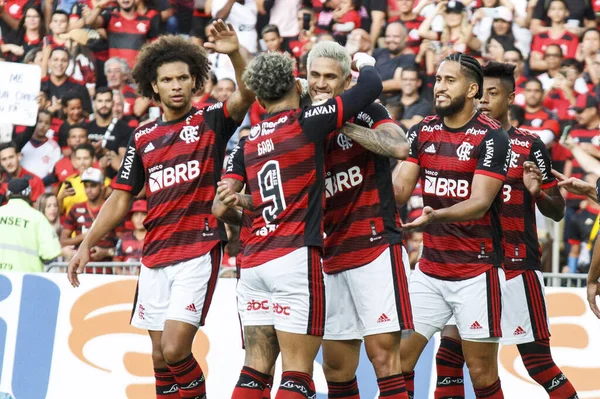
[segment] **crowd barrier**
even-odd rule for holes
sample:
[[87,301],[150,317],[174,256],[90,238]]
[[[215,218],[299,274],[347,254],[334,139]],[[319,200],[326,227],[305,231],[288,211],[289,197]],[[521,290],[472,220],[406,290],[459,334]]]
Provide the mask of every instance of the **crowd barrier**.
[[[155,397],[150,354],[150,341],[145,331],[130,327],[129,322],[136,281],[133,276],[80,275],[80,288],[71,287],[64,274],[52,273],[36,274],[0,273],[0,392],[12,393],[16,399],[67,399],[74,398],[149,399]],[[585,300],[585,290],[581,288],[548,288],[547,298],[553,336],[553,357],[580,393],[580,398],[600,398],[600,327],[600,322],[591,313]],[[192,350],[207,375],[207,391],[209,399],[229,399],[244,358],[236,309],[235,279],[220,279],[207,320],[207,325],[199,331]],[[529,379],[515,347],[507,346],[499,349],[500,374],[506,398],[547,398],[546,393]],[[438,342],[436,337],[426,349],[416,369],[416,399],[433,398],[432,390],[435,382],[434,356]],[[375,375],[363,351],[357,375],[362,399],[373,399],[378,397]],[[315,380],[319,399],[326,399],[326,385],[321,366],[322,359],[320,353],[315,364]],[[467,377],[467,398],[475,398]]]

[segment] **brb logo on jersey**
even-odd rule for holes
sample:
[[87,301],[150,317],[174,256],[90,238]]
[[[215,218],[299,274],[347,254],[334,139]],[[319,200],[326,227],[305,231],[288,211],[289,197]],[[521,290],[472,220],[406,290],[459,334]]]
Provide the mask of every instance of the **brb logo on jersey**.
[[153,193],[165,188],[184,182],[190,181],[196,178],[200,175],[199,161],[195,160],[192,160],[185,163],[178,164],[173,167],[167,167],[163,169],[163,165],[157,165],[149,169],[149,184],[150,192]]
[[458,147],[456,153],[458,157],[459,161],[468,161],[472,158],[470,158],[471,151],[474,147],[473,145],[468,142],[465,141]]
[[425,172],[429,176],[425,176],[423,192],[425,193],[440,196],[459,198],[466,198],[469,194],[469,181],[462,179],[449,179],[441,177],[436,177],[437,173],[438,172],[426,170]]
[[199,126],[191,126],[187,125],[182,128],[179,137],[187,144],[193,143],[199,141],[198,130],[199,130]]
[[345,171],[339,172],[331,176],[331,172],[327,172],[325,183],[326,198],[330,198],[337,193],[357,186],[362,183],[363,179],[359,166],[354,166]]

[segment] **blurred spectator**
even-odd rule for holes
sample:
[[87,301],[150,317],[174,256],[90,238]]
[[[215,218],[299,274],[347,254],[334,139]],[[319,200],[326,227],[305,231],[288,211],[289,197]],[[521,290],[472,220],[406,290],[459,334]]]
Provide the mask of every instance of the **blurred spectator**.
[[424,19],[420,14],[421,10],[427,5],[428,1],[406,0],[396,0],[397,7],[392,12],[391,8],[388,14],[388,23],[398,21],[403,23],[407,29],[408,33],[406,47],[412,51],[416,56],[419,52],[419,48],[421,44],[421,39],[418,30]]
[[342,45],[346,44],[348,34],[353,30],[361,27],[361,18],[357,10],[360,6],[361,0],[341,0],[340,5],[334,12],[334,23],[332,27],[332,32],[336,41]]
[[522,126],[525,120],[525,113],[524,109],[519,106],[515,104],[513,104],[509,106],[509,121],[512,126],[516,128],[518,128]]
[[[92,145],[87,142],[76,147],[74,160],[74,164],[79,172],[67,178],[62,185],[58,193],[57,197],[61,214],[65,214],[69,212],[73,205],[87,201],[87,196],[84,183],[82,180],[82,176],[85,171],[92,167],[95,153]],[[105,186],[109,186],[111,179],[104,178]],[[102,193],[108,195],[108,191],[103,190]]]
[[23,16],[25,6],[30,2],[26,0],[6,0],[2,3],[2,7],[0,9],[0,27],[5,34],[13,30],[17,30],[19,23]]
[[75,165],[75,149],[80,145],[88,142],[87,134],[87,130],[82,126],[71,127],[68,133],[67,144],[70,150],[70,155],[62,158],[57,162],[51,175],[44,180],[46,186],[56,183],[62,183],[69,177],[77,173],[77,169]]
[[[589,1],[571,1],[555,0],[563,3],[566,8],[567,16],[567,21],[566,28],[573,34],[578,35],[586,28],[596,27],[595,14]],[[531,32],[535,35],[549,30],[552,23],[552,17],[550,14],[550,7],[553,2],[546,0],[539,0],[535,2],[530,1],[531,5],[535,4],[530,27]]]
[[352,58],[356,52],[361,52],[371,54],[373,51],[369,34],[365,30],[361,29],[354,29],[350,34],[346,43],[346,49]]
[[[75,204],[72,207],[67,213],[61,234],[60,239],[62,246],[73,246],[78,247],[85,237],[105,201],[105,188],[103,184],[104,177],[99,169],[93,168],[88,168],[81,175],[80,180],[84,186],[86,201]],[[114,230],[100,240],[97,245],[90,249],[90,259],[93,261],[111,261],[115,253],[116,236]],[[104,268],[105,274],[110,274],[112,270]]]
[[[543,63],[543,69],[547,71],[537,76],[541,83],[542,82],[543,88],[546,92],[552,88],[553,80],[560,72],[561,65],[563,60],[563,53],[560,46],[556,44],[550,44],[545,48]],[[533,63],[533,54],[530,59],[530,64],[533,70],[534,68]]]
[[549,2],[548,15],[551,21],[551,25],[548,30],[534,36],[531,49],[531,55],[530,64],[532,69],[540,71],[544,71],[550,68],[542,57],[545,52],[548,58],[547,47],[552,44],[559,46],[561,50],[561,57],[570,58],[575,58],[579,42],[578,36],[568,31],[566,25],[566,18],[569,16],[566,4],[561,0],[552,0]]
[[261,37],[265,44],[266,51],[273,52],[282,52],[283,40],[280,34],[278,27],[275,25],[269,24],[263,28],[261,33]]
[[216,99],[212,96],[214,87],[216,86],[217,82],[216,76],[211,71],[209,74],[209,79],[205,83],[202,89],[193,94],[192,103],[193,107],[199,109],[203,108],[208,105],[215,103]]
[[88,141],[94,146],[96,158],[99,160],[99,164],[105,175],[111,179],[115,176],[120,166],[133,130],[127,123],[119,119],[114,115],[113,108],[113,93],[111,89],[104,87],[97,90],[94,97],[94,106],[95,110],[94,117],[87,125],[88,137]]
[[118,57],[122,58],[126,60],[131,69],[134,65],[137,55],[141,47],[148,41],[154,39],[158,36],[158,26],[152,24],[151,20],[147,16],[141,15],[136,11],[135,4],[135,0],[117,0],[119,8],[113,11],[105,10],[110,4],[112,0],[99,0],[95,7],[85,18],[85,23],[96,29],[101,28],[106,30],[109,48],[108,53],[109,58]]
[[30,206],[30,198],[31,188],[27,180],[18,178],[10,181],[7,194],[8,203],[0,208],[0,270],[22,272],[43,272],[43,265],[42,260],[51,260],[61,255],[61,248],[56,233],[44,215]]
[[17,62],[21,62],[24,56],[32,49],[40,46],[46,32],[44,17],[40,8],[35,6],[26,6],[22,17],[16,30],[7,35],[4,39],[5,44],[1,45],[2,52],[7,54],[6,61]]
[[513,14],[512,10],[504,6],[491,8],[484,7],[477,9],[473,14],[471,21],[474,25],[473,34],[478,38],[480,42],[485,43],[491,38],[498,36],[506,36],[509,40],[510,44],[514,46],[516,41],[513,32]]
[[22,166],[37,176],[42,179],[51,174],[56,164],[62,156],[60,148],[56,141],[47,139],[47,135],[51,122],[51,116],[48,111],[43,110],[38,113],[37,123],[33,131],[33,135],[24,145],[21,150],[22,157],[21,162]]
[[[111,58],[104,63],[104,68],[107,79],[108,87],[114,90],[118,90],[123,94],[124,102],[123,115],[129,116],[134,115],[140,117],[147,112],[149,101],[139,97],[135,89],[126,82],[130,73],[128,64],[124,59],[118,58]],[[138,110],[136,114],[136,102]]]
[[433,112],[432,104],[420,96],[419,91],[422,85],[422,78],[421,78],[418,67],[406,67],[401,71],[402,93],[400,101],[403,111],[399,123],[407,130],[424,119],[424,117],[432,114]]
[[48,92],[50,98],[53,102],[61,100],[68,92],[78,96],[82,101],[83,108],[86,112],[91,113],[92,109],[88,91],[82,82],[69,77],[66,72],[69,65],[70,55],[68,51],[65,47],[55,47],[50,51],[49,66],[49,70],[50,74],[46,76],[42,79],[41,90]]
[[60,216],[58,210],[58,203],[56,195],[49,193],[45,193],[39,196],[35,204],[35,209],[43,213],[58,236],[60,236],[60,232],[62,231],[62,227],[60,223]]
[[[287,45],[287,47],[291,54],[298,60],[309,51],[312,45],[312,39],[314,38],[314,34],[316,21],[314,13],[311,9],[305,8],[301,8],[297,13],[297,23],[299,32],[297,36],[289,39]],[[299,66],[298,67],[299,72],[302,73],[304,69]]]
[[280,33],[286,43],[295,38],[299,35],[301,29],[296,22],[297,12],[300,8],[301,0],[274,0],[273,5],[269,12],[269,23],[279,27]]
[[67,146],[67,139],[69,132],[72,127],[81,126],[85,124],[85,118],[82,105],[83,101],[79,94],[73,93],[67,93],[61,100],[64,114],[66,118],[58,131],[58,136],[53,139],[57,140],[65,156],[71,155],[70,154],[71,149]]
[[51,20],[49,26],[50,30],[46,42],[44,46],[48,45],[51,46],[64,46],[66,41],[63,35],[68,31],[69,18],[69,14],[62,10],[57,9],[52,13]]
[[255,0],[213,0],[211,12],[214,19],[221,19],[228,23],[232,24],[237,34],[241,46],[245,48],[249,53],[254,54],[258,52],[258,37],[256,29],[257,13],[257,6]]
[[195,0],[194,4],[194,8],[190,32],[191,40],[196,41],[200,45],[207,40],[206,29],[212,19],[210,9],[213,0]]
[[523,57],[521,51],[515,48],[505,50],[502,62],[511,64],[515,66],[514,74],[515,82],[515,97],[514,104],[523,107],[525,104],[525,99],[524,90],[527,79],[525,75],[525,65]]
[[144,225],[144,221],[147,215],[147,205],[146,200],[136,200],[132,205],[130,212],[130,216],[133,227],[133,230],[125,232],[123,236],[118,242],[116,248],[115,261],[126,262],[140,262],[142,257],[143,244],[147,231]]
[[385,48],[374,49],[373,56],[376,60],[376,69],[380,72],[383,83],[383,92],[382,96],[386,99],[392,97],[398,97],[402,86],[400,75],[402,68],[415,65],[415,56],[406,46],[407,31],[403,24],[396,22],[387,25],[385,35]]
[[544,93],[542,83],[536,78],[531,78],[526,82],[524,91],[525,97],[525,114],[522,128],[534,131],[538,134],[544,143],[549,147],[559,135],[559,131],[560,127],[553,114],[543,106],[543,97]]
[[219,80],[213,90],[213,96],[217,102],[226,102],[235,91],[236,90],[236,86],[235,82],[231,79],[227,78],[224,78]]
[[593,63],[593,59],[600,49],[600,32],[595,28],[590,28],[584,31],[581,37],[581,41],[577,49],[576,55],[576,59],[581,62],[585,62],[586,69],[591,67]]
[[569,59],[564,61],[559,74],[556,75],[552,81],[552,87],[545,97],[544,102],[544,106],[556,114],[562,125],[565,125],[567,121],[571,121],[575,119],[575,113],[569,108],[574,105],[579,94],[587,93],[588,89],[582,76],[583,68],[581,63],[573,59]]
[[385,24],[386,15],[388,7],[386,0],[363,0],[362,5],[366,12],[363,16],[362,14],[361,27],[368,32],[371,38],[373,49],[382,33],[382,30]]
[[4,202],[7,190],[8,183],[14,179],[25,179],[30,187],[30,196],[31,201],[35,201],[44,191],[44,185],[41,179],[31,172],[22,167],[20,162],[21,158],[21,155],[15,143],[13,141],[8,143],[0,144],[0,204]]
[[502,62],[503,60],[505,50],[514,48],[514,44],[513,40],[509,37],[505,35],[494,35],[489,38],[485,44],[484,53],[486,61]]

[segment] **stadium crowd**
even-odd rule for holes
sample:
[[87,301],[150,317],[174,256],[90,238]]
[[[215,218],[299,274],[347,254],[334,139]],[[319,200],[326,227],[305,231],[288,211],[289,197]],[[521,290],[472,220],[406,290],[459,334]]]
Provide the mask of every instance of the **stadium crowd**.
[[[537,132],[551,153],[554,170],[594,183],[600,171],[600,108],[600,38],[595,13],[600,11],[600,1],[580,0],[473,0],[458,1],[408,0],[195,0],[116,0],[81,1],[65,0],[0,0],[0,60],[41,66],[42,76],[37,124],[31,127],[15,126],[0,120],[0,202],[5,203],[8,183],[15,178],[27,178],[31,187],[30,199],[34,207],[44,213],[60,239],[62,250],[59,260],[68,261],[94,221],[112,186],[133,130],[161,116],[160,104],[137,93],[130,75],[140,48],[163,34],[179,34],[198,44],[212,41],[209,25],[219,17],[232,24],[239,36],[243,55],[248,61],[261,52],[287,52],[294,58],[296,76],[306,77],[306,58],[312,46],[323,41],[338,41],[351,55],[361,51],[372,55],[383,80],[383,91],[379,99],[405,131],[433,112],[432,97],[435,73],[442,59],[454,52],[468,53],[483,63],[491,60],[514,64],[517,84],[515,103],[510,110],[511,124]],[[591,243],[596,239],[600,206],[565,191],[567,207],[560,237],[553,237],[552,224],[538,212],[538,232],[543,251],[544,271],[551,271],[551,246],[554,239],[560,240],[562,272],[586,272],[589,267]],[[145,232],[143,221],[147,210],[143,191],[132,207],[129,218],[93,248],[93,261],[139,261]],[[226,101],[238,87],[229,57],[212,51],[210,76],[202,91],[194,94],[194,107]],[[229,151],[266,113],[256,101],[227,147]],[[403,221],[410,222],[422,213],[421,184],[400,212]],[[422,232],[406,232],[405,243],[413,266],[418,259]],[[228,228],[229,239],[222,265],[233,267],[238,248],[235,229]],[[122,268],[117,273],[127,273],[135,269]]]

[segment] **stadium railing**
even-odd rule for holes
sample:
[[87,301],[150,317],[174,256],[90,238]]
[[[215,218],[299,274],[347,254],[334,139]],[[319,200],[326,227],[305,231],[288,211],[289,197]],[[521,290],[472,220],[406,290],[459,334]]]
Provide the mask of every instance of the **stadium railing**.
[[[86,266],[86,273],[95,274],[105,274],[128,275],[137,275],[141,262],[89,262]],[[52,262],[44,267],[44,272],[66,273],[68,265],[68,262]],[[235,267],[221,267],[219,273],[219,277],[235,277]]]

